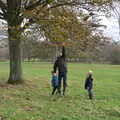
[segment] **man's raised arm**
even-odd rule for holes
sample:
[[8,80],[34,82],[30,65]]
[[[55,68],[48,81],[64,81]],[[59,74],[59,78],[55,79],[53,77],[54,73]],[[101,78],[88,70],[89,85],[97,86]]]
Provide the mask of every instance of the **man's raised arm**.
[[66,54],[65,47],[63,46],[65,46],[63,42],[62,51],[62,57],[65,58],[66,58]]

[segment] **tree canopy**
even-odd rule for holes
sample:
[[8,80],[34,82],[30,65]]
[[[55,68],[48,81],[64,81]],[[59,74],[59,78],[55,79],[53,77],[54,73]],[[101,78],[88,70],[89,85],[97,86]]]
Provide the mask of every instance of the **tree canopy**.
[[[22,69],[21,50],[22,49],[21,44],[22,39],[21,35],[25,34],[25,32],[30,30],[31,28],[34,32],[35,27],[39,31],[40,35],[48,41],[52,42],[71,41],[72,41],[72,45],[74,43],[79,43],[86,47],[86,45],[91,43],[90,40],[96,41],[95,43],[97,43],[97,41],[95,40],[95,36],[99,36],[98,32],[95,32],[97,27],[99,26],[95,21],[89,22],[89,18],[94,16],[93,12],[96,6],[105,5],[109,2],[110,4],[111,0],[0,0],[0,19],[7,21],[8,31],[9,48],[10,58],[10,71],[8,83],[19,83],[23,81],[22,73]],[[87,10],[89,14],[89,15],[85,17],[83,16],[85,15],[80,12],[80,8]]]

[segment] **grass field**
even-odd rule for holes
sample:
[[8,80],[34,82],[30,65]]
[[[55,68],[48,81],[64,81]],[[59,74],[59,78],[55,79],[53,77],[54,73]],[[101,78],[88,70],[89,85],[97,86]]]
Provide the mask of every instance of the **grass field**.
[[[51,77],[52,64],[46,63],[24,63],[23,67],[24,69],[24,75],[25,83],[21,85],[14,85],[16,86],[5,84],[8,78],[9,68],[9,64],[2,62],[0,64],[0,120],[120,120],[120,66],[111,65],[89,64],[84,64],[72,63],[68,64],[68,86],[66,96],[58,96],[56,95],[52,96],[51,93],[50,81]],[[93,100],[89,100],[86,92],[84,89],[84,81],[87,73],[90,68],[94,71],[94,79],[95,77],[94,86],[94,94],[95,98]]]

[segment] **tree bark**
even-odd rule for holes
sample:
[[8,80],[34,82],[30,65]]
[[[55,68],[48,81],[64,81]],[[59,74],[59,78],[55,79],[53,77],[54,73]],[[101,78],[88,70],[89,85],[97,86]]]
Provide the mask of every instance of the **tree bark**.
[[21,39],[20,35],[21,37],[21,31],[20,27],[22,20],[22,18],[20,16],[21,4],[21,0],[7,0],[8,9],[7,16],[8,28],[8,32],[9,48],[10,64],[10,71],[9,76],[8,83],[15,84],[21,83],[23,82],[22,73],[22,63],[21,48],[22,50],[21,46],[21,42],[23,42],[19,39]]
[[8,83],[15,84],[21,83],[23,82],[22,71],[22,61],[21,48],[22,50],[21,42],[19,34],[17,34],[16,38],[14,32],[11,32],[11,30],[8,31],[9,37],[9,47],[10,61],[10,71]]

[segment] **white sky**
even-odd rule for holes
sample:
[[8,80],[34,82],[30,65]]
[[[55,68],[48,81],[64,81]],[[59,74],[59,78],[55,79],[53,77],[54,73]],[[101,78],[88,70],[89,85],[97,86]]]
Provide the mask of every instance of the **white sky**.
[[101,23],[104,25],[106,25],[106,28],[103,29],[104,33],[107,37],[111,37],[114,38],[112,39],[116,41],[120,40],[119,33],[119,27],[117,19],[112,17],[111,18],[107,18],[103,16],[99,18],[103,19],[101,21]]
[[106,30],[105,28],[104,31],[105,35],[109,36],[107,37],[111,37],[114,39],[112,40],[119,41],[120,41],[120,34],[118,21],[120,17],[120,2],[119,1],[115,2],[114,0],[112,7],[113,5],[113,10],[111,7],[111,15],[113,15],[109,18],[103,17],[101,17],[102,19],[101,23],[107,26]]

